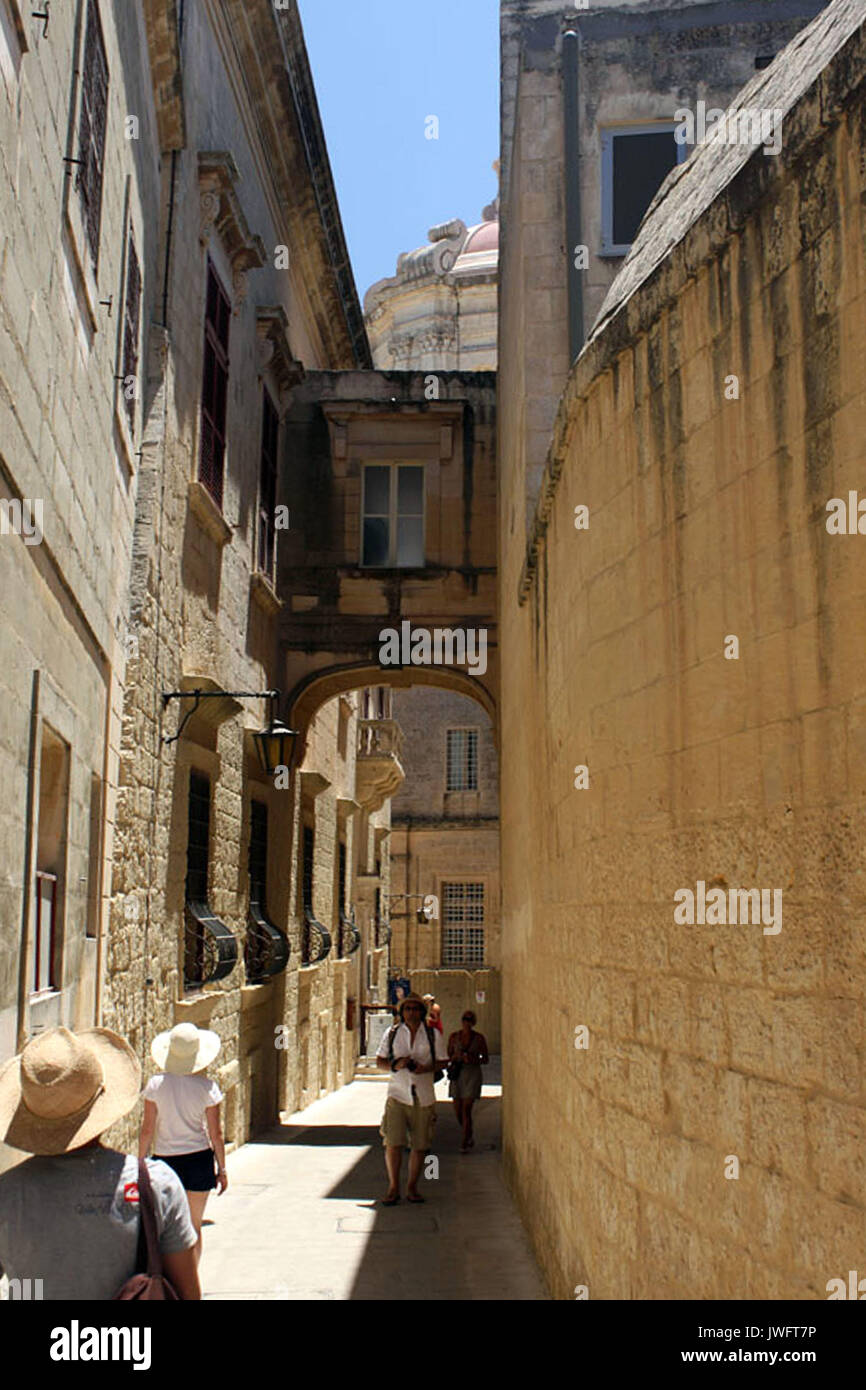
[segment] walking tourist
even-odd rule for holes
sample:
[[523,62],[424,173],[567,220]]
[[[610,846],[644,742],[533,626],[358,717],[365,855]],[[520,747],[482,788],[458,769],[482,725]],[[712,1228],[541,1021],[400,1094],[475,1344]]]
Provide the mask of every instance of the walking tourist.
[[210,1192],[216,1187],[220,1196],[228,1184],[219,1109],[223,1096],[217,1083],[203,1074],[219,1053],[221,1042],[216,1032],[198,1029],[193,1023],[182,1023],[154,1037],[150,1051],[161,1073],[150,1080],[144,1090],[144,1111],[138,1152],[144,1157],[153,1141],[154,1155],[175,1171],[186,1190],[190,1213],[197,1237],[196,1258],[201,1258],[203,1216]]
[[[45,1300],[112,1300],[136,1271],[139,1234],[138,1158],[100,1145],[103,1132],[137,1105],[141,1084],[141,1065],[126,1040],[105,1028],[91,1028],[75,1033],[61,1026],[41,1033],[0,1070],[0,1141],[33,1156],[0,1175],[0,1271]],[[201,1299],[195,1252],[196,1236],[181,1182],[165,1164],[149,1159],[147,1166],[156,1212],[163,1273],[183,1300]]]
[[425,994],[423,999],[428,1009],[428,1019],[430,1026],[436,1029],[440,1034],[444,1034],[440,1005],[436,1002],[435,997],[431,994]]
[[425,1152],[431,1148],[435,1114],[434,1075],[447,1060],[443,1038],[426,1022],[427,1008],[423,998],[411,993],[399,1004],[399,1020],[383,1036],[377,1056],[378,1068],[391,1070],[381,1130],[384,1146],[389,1185],[383,1205],[391,1206],[400,1201],[400,1174],[403,1148],[408,1145],[411,1149],[408,1174],[407,1202],[420,1203],[426,1200],[416,1191]]
[[466,1010],[462,1016],[461,1029],[452,1033],[448,1038],[449,1074],[449,1095],[454,1101],[456,1117],[462,1128],[462,1139],[461,1152],[465,1153],[474,1146],[472,1119],[472,1108],[475,1100],[480,1097],[482,1088],[482,1068],[489,1060],[487,1043],[484,1035],[474,1030],[477,1015],[471,1010]]

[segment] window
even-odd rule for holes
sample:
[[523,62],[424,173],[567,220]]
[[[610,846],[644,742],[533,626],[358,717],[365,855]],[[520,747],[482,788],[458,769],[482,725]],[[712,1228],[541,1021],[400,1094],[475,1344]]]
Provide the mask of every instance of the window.
[[209,778],[191,770],[189,785],[186,897],[192,901],[206,901],[208,885],[210,789]]
[[268,824],[268,807],[263,803],[253,799],[251,806],[249,857],[250,898],[264,912],[266,898]]
[[229,364],[228,352],[231,310],[229,300],[209,259],[207,271],[206,312],[199,477],[218,506],[222,508]]
[[484,884],[444,882],[442,888],[442,967],[456,966],[479,967],[484,965]]
[[279,418],[268,389],[263,389],[263,413],[260,470],[260,490],[257,559],[259,570],[271,580],[273,576],[275,553],[275,510],[276,506]]
[[305,913],[313,915],[313,874],[315,839],[313,827],[305,826],[303,830],[303,905]]
[[78,170],[76,185],[81,198],[83,216],[94,273],[98,264],[107,116],[108,70],[104,43],[96,0],[88,0],[84,52],[79,130]]
[[65,871],[69,791],[70,747],[45,724],[42,728],[39,786],[37,857],[34,890],[35,903],[33,945],[30,973],[30,992],[36,994],[61,988],[61,938],[62,913],[65,897]]
[[86,937],[95,939],[99,934],[101,902],[100,897],[100,874],[102,839],[103,786],[101,776],[92,772],[91,779],[89,826],[88,896],[86,927]]
[[672,168],[688,156],[688,146],[678,144],[674,137],[675,125],[671,123],[656,123],[647,125],[609,128],[602,131],[602,255],[626,255],[634,239],[641,221],[660,186]]
[[339,844],[338,873],[338,915],[344,915],[346,908],[347,866],[347,853],[346,844],[341,840]]
[[[139,354],[140,308],[142,282],[139,263],[131,230],[128,241],[128,256],[124,310],[123,339],[123,363],[122,367],[123,387],[130,429],[134,430],[136,397],[139,393],[137,378]],[[135,391],[129,391],[129,378],[135,379]]]
[[446,791],[478,791],[478,763],[477,750],[478,734],[476,729],[453,729],[447,731],[446,784]]
[[416,465],[377,465],[366,465],[364,472],[364,499],[362,553],[362,565],[372,567],[419,567],[424,565],[424,468]]

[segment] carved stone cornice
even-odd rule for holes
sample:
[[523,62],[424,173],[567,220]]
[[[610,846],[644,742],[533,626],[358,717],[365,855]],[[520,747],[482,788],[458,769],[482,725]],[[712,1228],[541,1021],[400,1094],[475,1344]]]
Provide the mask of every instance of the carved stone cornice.
[[302,362],[294,357],[288,337],[288,317],[282,306],[262,306],[257,309],[258,369],[261,376],[269,367],[273,370],[279,389],[279,404],[281,413],[287,408],[289,395],[292,389],[304,379],[306,373]]
[[266,264],[266,251],[262,239],[251,232],[236,191],[240,176],[232,155],[225,151],[199,152],[200,226],[200,242],[207,246],[214,229],[220,238],[232,266],[233,310],[238,313],[246,298],[248,290],[247,273]]

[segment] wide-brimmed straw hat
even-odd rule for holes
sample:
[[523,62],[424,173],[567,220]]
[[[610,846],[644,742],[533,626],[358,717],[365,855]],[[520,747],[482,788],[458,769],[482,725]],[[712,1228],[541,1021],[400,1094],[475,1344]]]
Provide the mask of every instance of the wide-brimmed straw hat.
[[116,1033],[104,1028],[92,1028],[73,1033],[61,1026],[37,1035],[0,1072],[0,1140],[17,1149],[36,1155],[58,1155],[94,1140],[135,1106],[141,1089],[141,1065],[128,1043]]
[[205,1069],[217,1056],[221,1047],[221,1039],[216,1032],[197,1028],[194,1024],[185,1021],[157,1035],[151,1045],[151,1054],[158,1067],[166,1073],[177,1075],[189,1075]]
[[399,1016],[402,1020],[405,1007],[408,1003],[413,1003],[419,1005],[424,1018],[428,1011],[428,1007],[424,999],[416,993],[411,993],[400,1001],[398,1009]]

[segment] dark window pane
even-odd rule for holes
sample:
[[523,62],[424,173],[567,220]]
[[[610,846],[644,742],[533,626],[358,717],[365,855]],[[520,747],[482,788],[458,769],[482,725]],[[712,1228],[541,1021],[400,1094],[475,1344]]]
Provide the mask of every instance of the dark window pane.
[[363,562],[364,566],[384,566],[388,565],[389,535],[388,522],[383,518],[365,519],[364,527]]
[[424,552],[423,519],[419,517],[398,519],[398,534],[397,565],[401,567],[419,567],[424,565]]
[[315,842],[314,831],[312,827],[304,827],[303,832],[303,901],[304,909],[312,915],[313,909],[313,878],[314,848]]
[[207,896],[209,841],[210,784],[208,778],[191,771],[189,787],[186,897],[194,901],[204,901]]
[[249,858],[250,898],[251,902],[257,904],[264,912],[267,872],[267,859],[268,815],[267,806],[263,803],[253,800],[251,806]]
[[388,516],[390,508],[390,468],[375,466],[365,468],[365,497],[364,512],[365,516]]
[[613,242],[617,245],[627,245],[633,242],[639,225],[655,194],[666,176],[676,163],[678,148],[672,131],[647,134],[615,135],[613,139],[614,195],[613,228]]
[[398,515],[403,516],[419,516],[423,510],[423,469],[419,467],[409,467],[403,466],[398,468]]

